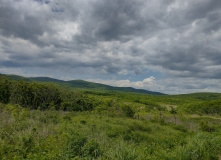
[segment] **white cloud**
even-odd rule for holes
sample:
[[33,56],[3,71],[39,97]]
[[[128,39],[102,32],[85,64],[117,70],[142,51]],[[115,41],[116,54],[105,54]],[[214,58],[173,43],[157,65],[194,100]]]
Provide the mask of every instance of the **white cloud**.
[[113,86],[124,87],[133,87],[139,89],[144,89],[152,91],[155,91],[168,94],[182,94],[186,93],[205,92],[220,92],[219,88],[221,87],[221,80],[215,79],[205,79],[205,80],[194,78],[172,78],[158,79],[154,79],[156,78],[152,76],[148,78],[147,78],[142,81],[137,81],[133,82],[127,79],[125,80],[112,80],[92,79],[87,79],[87,81],[88,81],[105,84]]
[[122,87],[132,87],[142,89],[150,89],[150,90],[154,89],[155,85],[156,85],[155,82],[155,77],[151,76],[152,77],[147,78],[142,81],[135,81],[135,82],[128,80],[130,79],[122,80],[111,80],[95,79],[86,79],[89,81],[99,83],[105,84],[113,86]]
[[60,21],[56,21],[51,24],[56,31],[57,34],[55,36],[57,40],[66,41],[71,41],[73,37],[74,36],[78,34],[80,34],[79,25],[79,24],[75,22],[70,22],[70,21],[68,22]]

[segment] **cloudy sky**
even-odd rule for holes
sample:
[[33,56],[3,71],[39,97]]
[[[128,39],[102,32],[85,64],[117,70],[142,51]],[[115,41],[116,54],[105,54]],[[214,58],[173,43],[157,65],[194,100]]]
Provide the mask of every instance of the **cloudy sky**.
[[45,76],[64,80],[81,79],[117,86],[128,86],[171,94],[189,93],[198,92],[221,92],[221,0],[104,0],[0,0],[0,73],[9,74],[16,74],[29,77],[34,76]]

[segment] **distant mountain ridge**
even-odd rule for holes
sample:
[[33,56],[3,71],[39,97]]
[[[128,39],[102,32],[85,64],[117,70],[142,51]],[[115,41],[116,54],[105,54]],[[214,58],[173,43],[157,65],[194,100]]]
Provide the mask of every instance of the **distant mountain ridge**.
[[77,80],[65,81],[52,78],[46,77],[24,77],[16,75],[12,75],[0,74],[0,76],[4,76],[9,77],[15,80],[23,80],[29,82],[42,82],[40,83],[46,82],[50,82],[55,83],[59,85],[73,88],[82,89],[86,90],[86,89],[90,90],[99,91],[116,91],[131,92],[147,94],[156,95],[166,95],[164,94],[159,92],[155,92],[142,89],[136,89],[132,87],[116,87],[103,84],[91,82],[86,81],[82,80]]

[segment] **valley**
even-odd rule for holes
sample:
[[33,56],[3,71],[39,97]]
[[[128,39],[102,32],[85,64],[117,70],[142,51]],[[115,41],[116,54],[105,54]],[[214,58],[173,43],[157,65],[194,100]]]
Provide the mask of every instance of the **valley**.
[[221,93],[199,93],[176,95],[154,94],[141,93],[132,91],[130,92],[118,88],[114,90],[102,85],[86,82],[78,81],[78,87],[63,83],[62,81],[45,78],[32,79],[23,77],[9,76],[0,76],[0,159],[6,160],[9,159],[93,159],[140,160],[156,160],[163,159],[180,160],[199,159],[203,160],[218,159],[221,154]]

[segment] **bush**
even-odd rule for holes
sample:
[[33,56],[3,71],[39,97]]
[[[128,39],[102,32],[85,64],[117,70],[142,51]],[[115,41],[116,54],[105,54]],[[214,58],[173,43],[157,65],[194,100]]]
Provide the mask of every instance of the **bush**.
[[79,98],[75,103],[72,109],[74,111],[92,111],[95,105],[94,104],[94,100],[86,96],[82,96],[84,97]]
[[5,104],[9,102],[10,96],[10,87],[11,83],[9,79],[5,77],[1,76],[0,79],[0,102],[5,103]]
[[[199,133],[197,135],[190,139],[189,140],[188,144],[184,147],[180,147],[179,150],[178,148],[175,154],[176,157],[173,157],[173,159],[179,159],[190,160],[188,159],[196,160],[200,159],[205,160],[217,160],[219,155],[221,154],[221,138],[219,137],[215,137],[211,134]],[[172,160],[172,157],[171,158]]]
[[80,123],[82,124],[86,124],[86,121],[85,120],[81,120]]
[[70,102],[62,102],[61,104],[61,108],[60,109],[64,111],[71,111],[72,110],[72,106]]
[[171,110],[170,111],[171,114],[177,114],[177,110],[172,106],[170,106]]
[[134,117],[135,113],[135,111],[128,105],[123,105],[122,107],[121,105],[121,109],[123,113],[123,115],[125,115],[127,117]]
[[160,119],[159,121],[161,125],[166,125],[165,119]]
[[133,160],[144,159],[142,156],[142,159],[140,153],[139,155],[137,148],[132,145],[123,141],[121,141],[117,143],[118,144],[114,146],[116,147],[110,149],[106,154],[106,159],[123,160]]
[[215,127],[214,126],[210,126],[207,121],[201,121],[199,125],[199,129],[203,131],[210,132],[214,132],[215,131]]
[[136,122],[134,122],[128,125],[129,129],[133,131],[140,131],[149,132],[149,134],[152,130],[149,126],[144,123],[140,121]]
[[4,103],[3,105],[0,101],[0,113],[3,112],[4,108],[5,108]]
[[99,144],[99,143],[94,140],[87,142],[82,149],[82,152],[83,156],[93,158],[95,158],[101,155],[101,150]]
[[82,147],[84,146],[87,141],[87,138],[85,136],[81,135],[73,134],[72,136],[68,138],[67,150],[68,154],[68,158],[73,158],[77,156],[81,156],[83,155],[82,151]]
[[145,141],[147,138],[148,140],[148,137],[146,133],[137,131],[133,131],[129,129],[123,132],[123,136],[122,136],[125,142],[126,141],[133,141],[135,143],[139,143]]
[[180,131],[184,132],[188,132],[188,131],[184,126],[180,125],[174,125],[173,128]]
[[71,116],[70,115],[66,115],[62,118],[66,121],[70,121],[71,120]]

